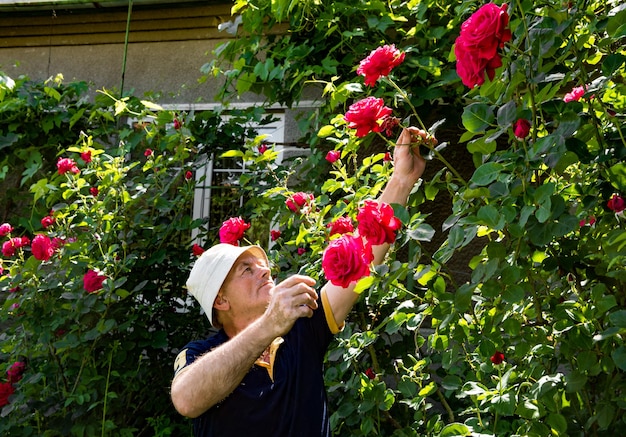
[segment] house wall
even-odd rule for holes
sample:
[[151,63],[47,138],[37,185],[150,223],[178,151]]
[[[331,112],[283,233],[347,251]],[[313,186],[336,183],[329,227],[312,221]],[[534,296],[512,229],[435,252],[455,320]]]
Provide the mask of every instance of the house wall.
[[[59,73],[63,74],[66,81],[83,80],[93,83],[95,88],[121,89],[125,35],[128,12],[126,8],[101,8],[97,9],[74,9],[42,10],[25,14],[3,14],[0,18],[0,69],[10,76],[24,74],[33,79],[44,80]],[[212,101],[219,83],[213,81],[200,85],[198,81],[201,66],[210,60],[211,51],[228,36],[218,30],[219,24],[230,19],[230,4],[214,5],[191,5],[181,7],[164,6],[153,8],[134,8],[131,15],[129,41],[123,90],[134,90],[134,94],[141,96],[146,92],[162,91],[164,102]]]

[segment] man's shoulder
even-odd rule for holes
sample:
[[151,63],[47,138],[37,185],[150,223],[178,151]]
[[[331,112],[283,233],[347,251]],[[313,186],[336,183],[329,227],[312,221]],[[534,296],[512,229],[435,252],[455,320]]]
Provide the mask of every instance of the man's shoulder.
[[182,350],[189,350],[198,353],[202,353],[207,351],[227,341],[228,338],[223,330],[212,333],[210,336],[204,339],[190,341]]

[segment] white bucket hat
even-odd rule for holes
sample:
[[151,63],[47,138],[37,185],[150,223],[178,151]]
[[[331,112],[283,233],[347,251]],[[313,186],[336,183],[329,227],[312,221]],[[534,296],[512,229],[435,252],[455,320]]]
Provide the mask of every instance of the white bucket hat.
[[206,314],[211,325],[213,325],[213,305],[219,291],[222,286],[224,281],[237,259],[244,253],[249,251],[259,258],[265,260],[269,267],[269,261],[265,252],[261,247],[256,245],[248,246],[235,246],[231,244],[220,243],[212,247],[203,253],[196,261],[191,271],[186,284],[188,291],[194,296],[201,306]]

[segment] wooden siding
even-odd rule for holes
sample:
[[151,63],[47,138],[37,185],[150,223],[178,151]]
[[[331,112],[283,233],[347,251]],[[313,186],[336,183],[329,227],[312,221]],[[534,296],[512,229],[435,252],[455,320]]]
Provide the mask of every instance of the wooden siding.
[[[22,48],[114,44],[124,43],[127,19],[127,10],[123,8],[98,9],[52,10],[28,14],[0,14],[0,48]],[[225,39],[230,35],[218,30],[218,24],[232,20],[230,12],[233,3],[196,5],[142,8],[133,8],[131,17],[129,43]]]

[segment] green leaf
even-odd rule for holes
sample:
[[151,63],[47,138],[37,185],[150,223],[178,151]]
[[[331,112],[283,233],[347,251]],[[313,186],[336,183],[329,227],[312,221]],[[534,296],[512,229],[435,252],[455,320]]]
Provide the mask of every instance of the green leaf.
[[497,208],[491,205],[487,205],[480,208],[477,214],[478,219],[485,225],[492,229],[496,230],[500,230],[504,227],[505,223],[504,217],[500,214]]
[[607,171],[608,179],[611,183],[617,190],[622,192],[626,192],[626,163],[620,162],[610,167]]
[[472,431],[467,425],[460,423],[452,423],[443,427],[442,431],[439,435],[439,437],[460,437],[473,436]]
[[509,128],[516,119],[516,106],[515,101],[509,101],[504,105],[499,108],[497,112],[497,121],[499,126],[503,128]]
[[371,287],[375,280],[375,276],[368,276],[361,278],[357,283],[354,290],[355,293],[359,294],[368,289]]
[[511,285],[506,287],[506,288],[502,293],[502,297],[505,302],[512,304],[517,303],[522,301],[525,296],[525,292],[524,288],[520,285],[514,284],[516,285]]
[[324,125],[318,132],[318,137],[324,138],[329,136],[333,134],[336,130],[335,126],[331,125]]
[[483,103],[474,103],[464,108],[462,116],[462,122],[465,128],[469,131],[475,133],[483,132],[490,126],[494,119],[494,115],[492,107]]
[[469,181],[479,186],[483,186],[487,185],[496,180],[504,168],[502,164],[495,162],[487,162],[489,163],[482,164],[474,173]]
[[624,346],[620,346],[620,347],[614,350],[611,354],[611,356],[617,367],[624,371],[626,371],[626,347]]
[[609,319],[612,324],[613,325],[620,328],[626,328],[626,310],[619,310],[615,312],[614,312],[609,315]]

